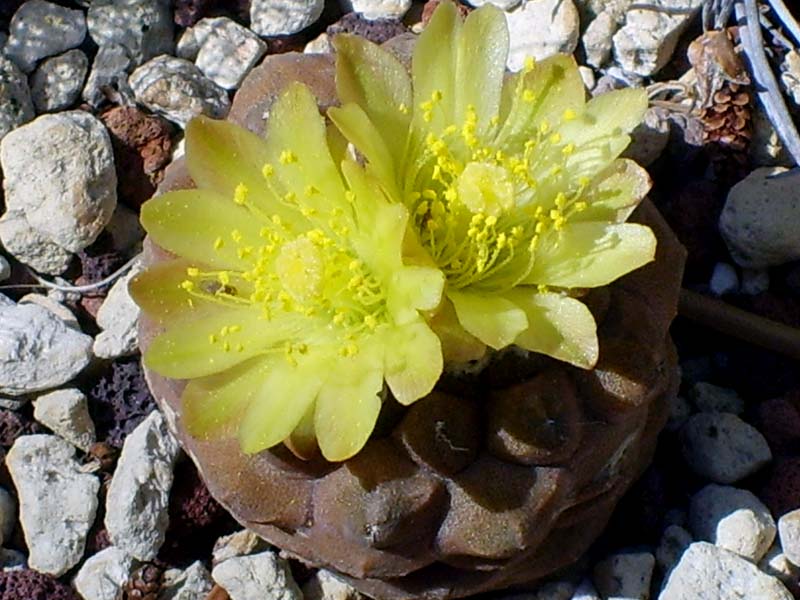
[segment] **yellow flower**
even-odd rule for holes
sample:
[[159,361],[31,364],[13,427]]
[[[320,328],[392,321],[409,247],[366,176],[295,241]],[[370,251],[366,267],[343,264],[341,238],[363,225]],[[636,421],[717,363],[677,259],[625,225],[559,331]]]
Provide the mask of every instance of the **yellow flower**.
[[503,13],[489,4],[473,12],[462,22],[451,2],[442,2],[416,44],[410,75],[393,55],[360,37],[341,35],[334,40],[337,56],[337,88],[343,106],[329,110],[329,116],[349,141],[358,149],[390,198],[409,207],[412,238],[446,276],[445,294],[448,301],[432,322],[445,343],[446,356],[458,355],[452,344],[462,344],[472,336],[495,350],[513,344],[589,369],[597,362],[598,348],[595,322],[587,307],[577,299],[585,288],[602,286],[654,259],[656,240],[649,227],[625,222],[649,188],[649,177],[637,164],[617,157],[629,143],[628,133],[641,121],[648,102],[643,90],[618,90],[586,102],[583,84],[573,58],[561,55],[527,65],[520,73],[505,76],[508,35]]
[[358,452],[371,434],[380,408],[384,380],[398,401],[407,405],[430,392],[443,369],[440,341],[419,314],[440,304],[444,277],[434,268],[404,264],[401,250],[409,216],[405,206],[389,202],[373,179],[353,160],[331,157],[325,124],[310,90],[298,83],[290,85],[272,107],[265,140],[233,124],[197,118],[186,129],[187,167],[198,189],[170,192],[150,200],[142,208],[142,222],[154,242],[177,256],[173,260],[156,265],[132,282],[131,293],[147,315],[165,329],[144,353],[145,365],[164,376],[189,380],[182,399],[182,421],[192,435],[208,437],[237,430],[242,450],[251,454],[285,441],[302,456],[317,443],[327,460],[343,460]]

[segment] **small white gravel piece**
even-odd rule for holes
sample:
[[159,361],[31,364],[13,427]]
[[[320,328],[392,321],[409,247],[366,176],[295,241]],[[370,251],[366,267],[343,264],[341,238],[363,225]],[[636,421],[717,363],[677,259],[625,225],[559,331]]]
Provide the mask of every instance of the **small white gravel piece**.
[[604,66],[610,58],[613,46],[613,37],[624,20],[625,10],[631,1],[627,0],[623,2],[609,2],[588,24],[581,39],[585,52],[587,64],[597,68]]
[[128,286],[130,282],[142,269],[141,262],[136,262],[129,272],[115,283],[109,291],[96,316],[97,325],[103,330],[96,337],[93,348],[94,354],[100,358],[114,358],[135,353],[138,348],[138,321],[140,310],[128,292]]
[[649,596],[650,583],[656,558],[648,552],[637,552],[612,555],[597,564],[594,569],[593,580],[596,587],[603,597],[614,598],[623,598],[631,600],[646,600]]
[[494,5],[503,10],[511,10],[517,7],[523,0],[467,0],[467,3],[472,6],[477,8],[486,4],[490,4]]
[[244,529],[222,537],[216,541],[212,552],[213,560],[213,564],[217,564],[233,557],[247,555],[257,551],[266,549],[267,543],[250,530]]
[[100,46],[94,58],[88,78],[82,92],[83,99],[91,105],[96,108],[108,99],[112,99],[116,95],[115,103],[134,104],[134,94],[128,82],[128,76],[134,64],[126,49],[121,44],[108,43]]
[[624,26],[613,35],[613,50],[616,61],[624,70],[643,76],[653,75],[669,62],[680,36],[703,5],[704,0],[652,0],[647,7],[631,9],[626,12]]
[[793,600],[793,596],[779,580],[760,571],[755,565],[738,555],[705,542],[698,542],[691,545],[671,573],[660,595],[658,600]]
[[73,254],[51,241],[37,230],[30,226],[22,211],[16,210],[9,210],[0,219],[0,241],[7,251],[21,262],[41,273],[56,275],[62,273],[70,264]]
[[10,277],[11,273],[11,267],[9,262],[4,256],[0,255],[0,282],[4,281]]
[[509,32],[509,53],[506,66],[513,71],[518,71],[523,67],[527,56],[540,60],[561,52],[570,54],[576,50],[579,34],[579,17],[578,12],[572,0],[537,0],[530,2],[526,2],[514,10],[505,13]]
[[86,22],[83,11],[70,9],[42,0],[29,0],[21,5],[12,18],[9,28],[9,37],[4,50],[6,55],[26,73],[32,71],[40,59],[58,54],[78,46],[82,43],[86,34]]
[[684,552],[694,541],[691,534],[682,527],[678,525],[668,525],[662,535],[658,546],[655,553],[655,557],[659,568],[664,574],[668,574],[669,572],[680,559]]
[[91,359],[91,338],[70,327],[62,320],[44,307],[34,304],[0,305],[0,393],[14,396],[49,389],[66,383],[86,367]]
[[0,141],[11,131],[34,118],[35,114],[28,84],[26,77],[14,63],[0,54]]
[[[401,19],[408,11],[412,4],[411,0],[349,0],[349,4],[352,10],[360,14],[365,18],[369,20],[390,19]],[[520,0],[510,0],[517,2]]]
[[302,591],[304,600],[361,600],[365,597],[359,593],[356,589],[340,579],[334,576],[331,572],[324,569],[320,569],[314,573],[310,579],[303,586]]
[[796,585],[800,578],[800,566],[796,565],[789,560],[783,552],[779,544],[775,543],[758,564],[759,569],[769,575],[777,578],[788,585]]
[[92,0],[86,17],[90,36],[100,46],[115,44],[124,47],[136,67],[151,58],[163,54],[171,54],[174,49],[171,3],[165,0]]
[[238,88],[247,74],[263,56],[267,50],[267,44],[248,29],[226,17],[204,19],[194,26],[206,31],[201,33],[202,39],[198,46],[194,62],[204,75],[221,87],[229,90]]
[[96,440],[94,424],[89,414],[87,400],[84,394],[75,388],[54,391],[38,397],[34,402],[34,418],[61,437],[87,453]]
[[322,13],[324,6],[324,0],[283,0],[279,2],[272,0],[252,0],[250,5],[251,29],[260,36],[271,36],[292,34],[300,31],[311,25],[318,20]]
[[17,522],[17,503],[12,494],[4,488],[0,488],[0,545],[4,545],[6,541],[10,539]]
[[786,557],[794,564],[800,566],[800,509],[796,509],[781,516],[778,521],[778,527],[780,538],[781,546]]
[[134,567],[135,559],[123,551],[113,545],[89,557],[80,568],[73,581],[74,586],[84,600],[117,600],[120,596],[122,589]]
[[47,239],[70,252],[77,252],[91,244],[109,221],[116,205],[116,190],[117,182],[112,148],[108,132],[98,119],[83,111],[69,111],[41,116],[9,133],[0,144],[0,163],[5,176],[6,203],[9,211],[22,212],[28,224]]
[[253,600],[257,598],[268,598],[272,600],[302,600],[302,593],[293,579],[287,562],[279,557],[272,550],[248,556],[231,558],[215,566],[212,571],[212,577],[228,594],[232,600]]
[[739,288],[739,283],[738,276],[734,267],[728,263],[724,262],[717,262],[714,266],[709,284],[710,291],[716,296],[720,296],[737,292]]
[[38,571],[59,577],[79,562],[83,554],[87,535],[94,520],[98,502],[97,494],[101,483],[96,476],[81,471],[80,465],[74,457],[75,449],[72,445],[56,436],[46,435],[19,436],[9,451],[6,462],[19,497],[20,522],[30,554],[28,560],[30,567]]
[[173,468],[179,453],[178,443],[169,431],[166,421],[160,412],[154,411],[126,438],[107,494],[105,523],[111,542],[139,560],[145,561],[154,559],[163,542],[168,523],[168,499],[173,480]]
[[797,234],[800,229],[800,171],[766,167],[756,169],[730,189],[719,220],[720,231],[734,260],[742,267],[757,269],[783,264],[800,258],[800,238]]
[[774,541],[776,533],[775,521],[766,507],[754,494],[747,490],[713,484],[709,484],[696,493],[690,501],[689,518],[691,531],[696,539],[713,543],[717,546],[734,552],[755,563],[764,556]]
[[690,396],[699,412],[711,412],[730,413],[738,415],[744,413],[745,403],[735,390],[715,385],[708,382],[698,382],[690,389]]
[[18,304],[25,304],[27,303],[40,305],[48,310],[64,321],[66,325],[77,331],[81,331],[79,323],[73,312],[66,306],[52,297],[36,293],[31,293],[24,296],[19,300]]
[[732,484],[756,472],[772,460],[772,455],[766,440],[760,432],[737,416],[729,413],[699,413],[690,417],[680,431],[682,453],[689,466],[698,474],[716,483]]
[[137,68],[130,76],[129,83],[136,97],[137,101],[152,111],[162,115],[184,128],[190,119],[201,114],[215,118],[224,118],[230,109],[230,101],[226,91],[204,75],[197,66],[187,60],[164,55],[153,59]]
[[80,96],[88,70],[88,59],[82,51],[77,49],[72,49],[60,55],[44,60],[33,73],[30,80],[32,99],[37,112],[52,112],[66,109],[73,105]]
[[176,569],[170,569],[165,572],[161,591],[159,593],[158,600],[194,600],[205,599],[214,585],[209,572],[201,562],[196,561],[184,570]]

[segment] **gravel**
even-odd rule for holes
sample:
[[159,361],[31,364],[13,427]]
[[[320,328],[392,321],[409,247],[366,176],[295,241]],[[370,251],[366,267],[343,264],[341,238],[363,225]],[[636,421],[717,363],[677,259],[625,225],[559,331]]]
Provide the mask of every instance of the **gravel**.
[[292,577],[288,564],[285,560],[280,558],[272,550],[248,556],[231,558],[215,566],[212,572],[212,577],[228,594],[232,600],[250,600],[262,596],[266,596],[273,600],[302,600],[302,593]]
[[38,113],[59,111],[69,108],[77,101],[81,94],[88,70],[89,63],[86,54],[78,49],[72,49],[60,55],[46,59],[39,65],[30,78],[31,94],[34,105]]

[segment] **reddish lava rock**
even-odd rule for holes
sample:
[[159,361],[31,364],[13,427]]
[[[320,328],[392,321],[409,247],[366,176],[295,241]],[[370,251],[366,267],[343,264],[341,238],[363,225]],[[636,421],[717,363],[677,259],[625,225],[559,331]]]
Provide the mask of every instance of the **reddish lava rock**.
[[773,516],[777,519],[788,512],[800,508],[800,457],[793,457],[789,458],[778,458],[772,461],[765,483],[758,490],[758,495],[770,510]]
[[8,570],[0,571],[0,600],[79,600],[77,594],[68,586],[49,576],[30,569],[22,569],[20,570]]
[[118,189],[121,200],[130,206],[136,208],[153,195],[156,187],[163,177],[163,169],[171,159],[173,127],[165,120],[157,116],[147,114],[137,108],[120,106],[112,108],[101,115],[101,119],[109,131],[119,178]]
[[26,406],[19,410],[15,410],[0,408],[0,446],[6,449],[10,448],[18,437],[25,435],[44,433],[45,429],[37,422],[32,418],[32,410],[30,406]]
[[335,23],[331,25],[327,28],[326,33],[330,36],[341,33],[354,34],[367,39],[377,44],[380,44],[398,35],[405,33],[407,29],[399,19],[387,19],[369,20],[354,11],[345,15]]
[[785,456],[800,456],[800,389],[796,389],[783,396],[765,401],[760,403],[757,409],[757,421],[758,429],[762,432],[774,454]]

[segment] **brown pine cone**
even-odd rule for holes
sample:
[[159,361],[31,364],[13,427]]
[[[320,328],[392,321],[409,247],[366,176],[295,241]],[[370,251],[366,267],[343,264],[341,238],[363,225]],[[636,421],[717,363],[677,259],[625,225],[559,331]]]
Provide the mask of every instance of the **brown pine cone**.
[[162,586],[164,570],[161,566],[153,563],[146,563],[135,570],[123,587],[120,600],[156,600]]

